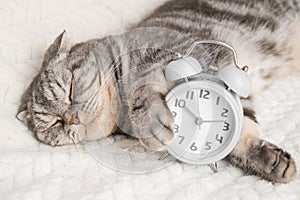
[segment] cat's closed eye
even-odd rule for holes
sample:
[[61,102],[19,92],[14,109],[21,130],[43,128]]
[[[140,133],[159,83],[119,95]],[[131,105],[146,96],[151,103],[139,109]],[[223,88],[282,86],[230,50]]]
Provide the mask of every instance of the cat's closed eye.
[[72,72],[72,76],[70,86],[68,97],[68,98],[71,104],[73,101],[73,92],[74,90],[73,85],[74,87],[73,83],[74,77]]
[[52,121],[52,122],[50,126],[51,128],[59,126],[64,125],[64,122],[62,118],[58,117],[56,118]]

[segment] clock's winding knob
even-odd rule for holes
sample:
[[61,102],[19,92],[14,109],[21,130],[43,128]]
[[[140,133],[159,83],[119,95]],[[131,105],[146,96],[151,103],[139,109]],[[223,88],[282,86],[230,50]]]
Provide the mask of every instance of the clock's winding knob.
[[249,67],[248,66],[244,66],[242,69],[243,71],[247,73],[249,69]]

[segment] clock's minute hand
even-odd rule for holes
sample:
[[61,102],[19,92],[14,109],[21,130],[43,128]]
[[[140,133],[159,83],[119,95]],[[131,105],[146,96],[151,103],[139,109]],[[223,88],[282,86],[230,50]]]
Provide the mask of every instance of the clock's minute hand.
[[199,117],[194,114],[188,107],[185,107],[186,110],[193,116],[194,116],[195,120],[195,122],[199,127],[199,129],[201,129],[201,125],[204,123],[217,123],[226,122],[226,120],[203,120],[199,115]]
[[226,120],[203,120],[201,117],[196,119],[196,124],[200,126],[204,123],[215,123],[226,122]]
[[226,120],[202,120],[202,123],[212,123],[217,122],[215,123],[222,122],[226,122]]

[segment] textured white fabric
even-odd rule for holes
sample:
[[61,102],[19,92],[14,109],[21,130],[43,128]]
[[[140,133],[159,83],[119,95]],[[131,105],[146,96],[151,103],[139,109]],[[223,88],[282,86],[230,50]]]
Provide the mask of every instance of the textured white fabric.
[[[21,95],[39,69],[43,54],[47,47],[62,30],[66,29],[73,41],[78,42],[119,32],[136,23],[164,1],[156,0],[97,0],[88,0],[84,1],[76,0],[52,0],[47,1],[31,0],[27,1],[15,0],[6,1],[2,0],[0,4],[0,106],[0,199],[7,199],[151,199],[252,199],[300,199],[300,177],[288,184],[282,185],[270,183],[253,176],[246,176],[237,169],[224,162],[220,162],[219,167],[220,172],[214,175],[207,166],[197,166],[175,163],[164,169],[151,173],[140,175],[117,172],[102,165],[80,147],[71,146],[54,148],[39,143],[31,136],[29,132],[15,117]],[[284,80],[275,82],[271,87],[259,96],[258,107],[259,118],[262,125],[262,136],[287,149],[294,157],[298,166],[300,166],[300,92],[300,79],[284,76]]]

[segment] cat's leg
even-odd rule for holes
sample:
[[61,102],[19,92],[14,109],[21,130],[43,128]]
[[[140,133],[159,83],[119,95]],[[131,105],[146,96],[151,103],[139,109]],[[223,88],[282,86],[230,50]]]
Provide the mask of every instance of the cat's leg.
[[172,141],[173,137],[173,133],[172,129],[173,123],[173,118],[172,114],[169,110],[164,99],[167,92],[166,88],[150,85],[146,85],[137,89],[134,93],[129,100],[129,108],[130,118],[132,126],[133,136],[137,137],[144,146],[150,149],[155,150],[161,150]]
[[291,155],[284,150],[269,142],[259,138],[258,122],[256,122],[255,115],[254,111],[248,108],[244,108],[244,123],[240,139],[238,143],[234,149],[227,158],[234,165],[239,167],[248,174],[256,175],[273,182],[286,183],[294,179],[296,175],[296,168],[295,161],[291,157]]

